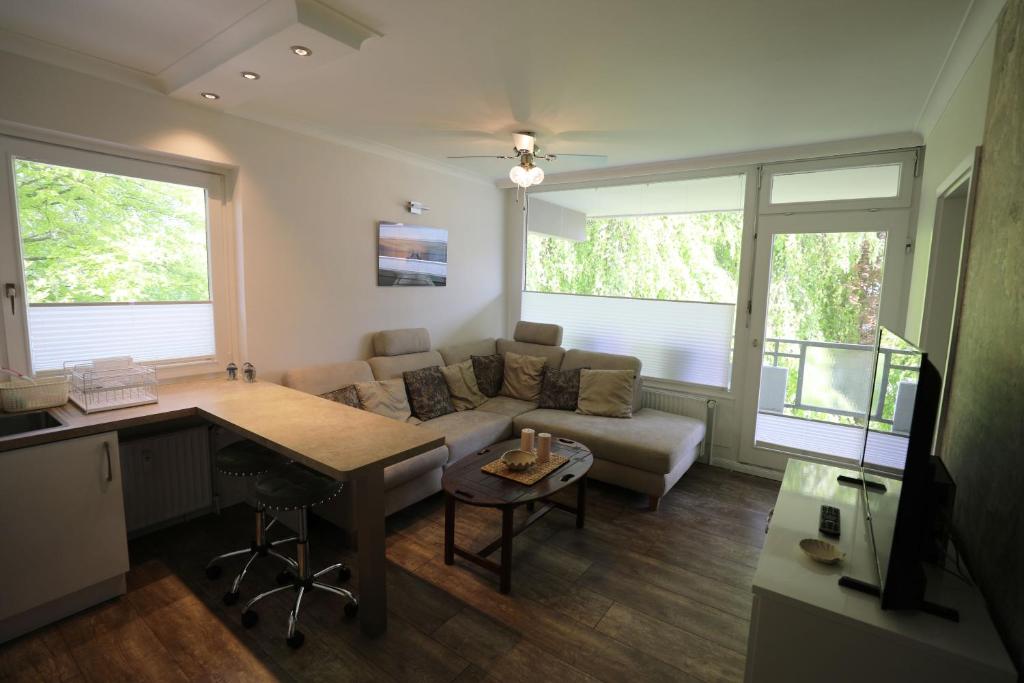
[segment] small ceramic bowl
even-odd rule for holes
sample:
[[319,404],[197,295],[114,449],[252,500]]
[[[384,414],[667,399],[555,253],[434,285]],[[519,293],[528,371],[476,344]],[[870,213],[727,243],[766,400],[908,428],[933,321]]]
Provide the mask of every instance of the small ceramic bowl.
[[536,453],[518,449],[514,449],[504,453],[501,458],[502,462],[512,471],[522,471],[527,469],[536,462],[537,458]]
[[845,558],[845,553],[841,552],[838,547],[827,541],[815,538],[806,538],[799,542],[800,548],[810,557],[814,560],[826,564],[835,564],[841,561]]

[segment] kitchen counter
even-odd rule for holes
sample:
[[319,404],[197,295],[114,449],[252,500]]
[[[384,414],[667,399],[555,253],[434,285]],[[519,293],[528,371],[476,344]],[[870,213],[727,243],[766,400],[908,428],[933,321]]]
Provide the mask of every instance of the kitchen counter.
[[49,410],[63,425],[0,438],[0,460],[5,451],[191,417],[206,419],[276,451],[293,460],[339,480],[351,481],[358,543],[358,563],[361,630],[367,636],[377,636],[387,629],[385,537],[384,468],[445,444],[443,435],[424,427],[410,425],[271,383],[207,379],[160,385],[158,403],[91,414],[84,413],[71,403]]

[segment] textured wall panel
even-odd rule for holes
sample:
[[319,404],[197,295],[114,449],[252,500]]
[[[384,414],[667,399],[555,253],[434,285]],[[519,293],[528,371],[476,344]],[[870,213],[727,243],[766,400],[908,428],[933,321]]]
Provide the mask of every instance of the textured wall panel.
[[985,594],[998,627],[1019,671],[1024,670],[1024,537],[1024,435],[1024,0],[1010,0],[999,23],[975,216],[967,270],[959,341],[956,353],[946,430],[940,451],[958,486],[954,522],[974,576]]

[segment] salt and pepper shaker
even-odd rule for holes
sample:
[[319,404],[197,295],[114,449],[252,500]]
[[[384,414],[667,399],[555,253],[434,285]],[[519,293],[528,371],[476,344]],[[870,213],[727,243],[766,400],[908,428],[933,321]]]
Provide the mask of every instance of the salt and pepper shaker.
[[541,433],[537,435],[537,462],[543,464],[549,461],[551,453],[551,434],[547,433]]
[[255,369],[252,363],[246,361],[243,366],[243,372],[244,380],[249,383],[255,382]]
[[227,378],[229,381],[233,381],[237,380],[238,367],[234,362],[230,362],[226,368],[227,374]]
[[535,430],[528,428],[524,428],[521,432],[521,444],[520,449],[527,452],[532,452],[534,448],[534,442]]

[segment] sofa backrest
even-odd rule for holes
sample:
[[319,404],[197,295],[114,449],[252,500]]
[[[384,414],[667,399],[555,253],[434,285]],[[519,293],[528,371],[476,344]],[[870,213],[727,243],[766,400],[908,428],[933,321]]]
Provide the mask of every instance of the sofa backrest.
[[513,335],[513,340],[518,342],[538,344],[550,346],[560,346],[563,338],[563,329],[560,325],[522,321],[518,321]]
[[285,372],[283,380],[284,385],[301,391],[317,395],[328,393],[349,385],[361,382],[373,381],[374,376],[369,364],[365,361],[355,361],[321,364],[292,369]]
[[369,359],[368,363],[376,380],[383,380],[401,378],[404,372],[432,366],[444,366],[444,360],[437,351],[431,351],[429,332],[424,328],[413,328],[410,329],[387,330],[376,333],[373,338],[374,350],[378,355]]
[[635,376],[634,383],[633,407],[634,412],[641,408],[641,401],[642,383],[641,376],[642,364],[639,358],[631,356],[571,349],[566,352],[561,366],[561,370],[570,370],[580,368],[586,368],[598,370],[632,370]]
[[470,359],[472,355],[482,356],[493,355],[497,353],[495,338],[489,338],[487,339],[442,347],[438,349],[446,365],[453,365]]
[[497,352],[503,354],[511,352],[529,356],[537,356],[544,357],[547,365],[555,369],[559,368],[566,350],[559,346],[554,346],[537,344],[505,339],[498,339],[496,343]]

